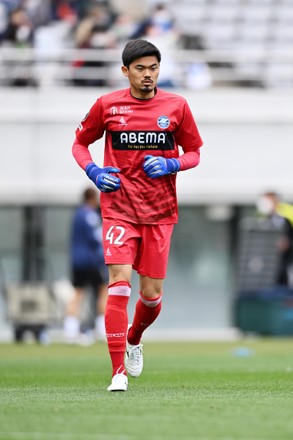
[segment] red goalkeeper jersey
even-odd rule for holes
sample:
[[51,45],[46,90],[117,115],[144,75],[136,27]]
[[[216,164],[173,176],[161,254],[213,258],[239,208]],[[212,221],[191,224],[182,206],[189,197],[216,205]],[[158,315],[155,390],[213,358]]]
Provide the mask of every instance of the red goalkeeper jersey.
[[[117,192],[101,193],[101,209],[103,218],[114,218],[141,224],[167,224],[178,223],[178,211],[176,191],[176,175],[168,175],[153,179],[147,177],[143,169],[145,155],[161,156],[168,158],[179,158],[181,170],[187,169],[197,165],[199,161],[199,148],[203,144],[190,109],[186,101],[183,97],[157,89],[154,97],[147,100],[133,98],[129,88],[104,95],[97,100],[76,131],[77,149],[72,151],[79,165],[85,169],[86,165],[93,161],[87,147],[105,134],[104,166],[112,166],[120,169],[121,188]],[[180,158],[178,146],[182,147],[184,153]]]

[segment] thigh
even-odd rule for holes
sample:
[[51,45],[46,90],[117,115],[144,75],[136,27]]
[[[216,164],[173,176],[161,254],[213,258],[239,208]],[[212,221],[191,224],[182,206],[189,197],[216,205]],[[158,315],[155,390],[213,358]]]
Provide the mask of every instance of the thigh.
[[171,239],[174,226],[173,224],[168,224],[166,225],[141,225],[141,232],[142,238],[134,265],[134,268],[140,275],[156,279],[164,279],[166,276]]
[[105,218],[107,219],[103,219],[103,239],[105,263],[108,265],[133,265],[138,249],[140,241],[141,241],[140,228],[134,224],[119,220]]

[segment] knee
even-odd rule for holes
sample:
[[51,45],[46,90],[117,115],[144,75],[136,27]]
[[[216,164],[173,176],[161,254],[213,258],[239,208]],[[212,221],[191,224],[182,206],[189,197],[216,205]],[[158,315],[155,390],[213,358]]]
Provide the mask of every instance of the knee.
[[144,279],[144,282],[142,282],[140,288],[141,286],[140,293],[147,299],[152,299],[157,298],[162,295],[163,284],[161,280],[157,280],[148,278],[150,279]]
[[140,276],[140,292],[145,298],[150,299],[157,298],[157,297],[162,295],[164,279],[151,278],[151,277],[144,276]]

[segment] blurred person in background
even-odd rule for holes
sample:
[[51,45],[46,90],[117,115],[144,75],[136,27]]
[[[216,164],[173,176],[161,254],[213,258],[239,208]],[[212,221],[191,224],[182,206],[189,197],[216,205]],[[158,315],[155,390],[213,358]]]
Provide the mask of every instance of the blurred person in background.
[[280,262],[276,282],[276,284],[286,286],[289,284],[289,273],[293,260],[293,229],[292,225],[282,212],[282,206],[283,208],[283,213],[285,204],[280,200],[280,196],[274,191],[268,191],[260,195],[257,201],[257,211],[260,216],[274,225],[279,227],[282,231],[282,235],[276,244],[280,257]]
[[[34,31],[33,24],[25,8],[21,6],[18,6],[10,12],[7,25],[2,38],[2,43],[5,47],[18,48],[23,50],[27,48],[32,48],[33,46]],[[32,61],[28,58],[26,61],[25,57],[17,57],[16,55],[15,59],[6,62],[6,67],[9,73],[7,76],[10,85],[17,86],[35,85],[32,76]]]
[[[80,49],[104,50],[116,48],[116,42],[115,33],[112,31],[113,15],[111,8],[107,5],[101,4],[97,4],[89,8],[87,15],[77,24],[74,35],[75,46]],[[103,60],[103,57],[99,56],[99,59],[79,59],[74,62],[73,78],[72,83],[78,86],[105,86],[107,83],[107,74],[102,68],[107,68],[108,63]]]
[[145,18],[141,21],[137,23],[136,28],[132,35],[130,35],[130,39],[142,38],[146,34],[147,30],[150,26],[155,26],[159,33],[166,33],[174,28],[174,19],[171,13],[165,4],[159,3],[154,5],[150,13],[149,17]]
[[281,200],[278,200],[277,206],[276,209],[278,214],[286,218],[290,223],[293,228],[293,205],[289,203],[285,202]]
[[96,339],[105,340],[105,333],[104,314],[107,297],[108,277],[108,270],[104,262],[102,236],[102,227],[99,209],[99,196],[98,191],[93,188],[87,188],[83,193],[81,205],[76,210],[73,217],[71,232],[71,260],[72,282],[74,289],[74,294],[67,306],[66,316],[64,322],[64,331],[65,341],[71,343],[81,342],[88,343],[93,341],[92,334],[81,332],[81,311],[82,303],[85,298],[86,290],[90,287],[96,303],[95,334]]
[[180,85],[178,82],[180,67],[175,61],[172,54],[172,51],[178,49],[179,39],[179,34],[174,25],[174,19],[166,4],[158,3],[153,6],[149,16],[145,19],[138,23],[137,28],[134,33],[130,37],[130,39],[140,38],[145,39],[161,49],[164,53],[164,58],[160,66],[160,76],[158,80],[158,87],[163,88],[172,88]]
[[124,45],[125,43],[130,37],[134,32],[136,27],[136,23],[132,16],[128,13],[125,10],[125,12],[117,14],[114,19],[111,29],[115,36],[118,46],[120,43]]
[[65,21],[63,20],[71,21],[75,22],[77,18],[78,14],[76,4],[77,2],[74,0],[51,0],[50,2],[51,6],[51,10],[52,20],[53,20],[59,21],[57,20]]
[[28,13],[24,7],[19,6],[10,11],[7,26],[4,35],[3,39],[9,44],[10,43],[11,47],[32,47],[33,43],[33,31],[34,33],[33,24]]
[[0,2],[0,45],[1,43],[3,38],[7,27],[8,21],[8,8],[5,4]]

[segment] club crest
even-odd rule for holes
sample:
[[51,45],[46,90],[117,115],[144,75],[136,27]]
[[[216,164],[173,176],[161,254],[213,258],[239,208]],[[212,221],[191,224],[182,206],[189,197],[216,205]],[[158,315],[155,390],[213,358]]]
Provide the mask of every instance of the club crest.
[[157,124],[160,128],[165,129],[169,127],[170,123],[170,121],[168,117],[164,116],[160,116],[157,120]]

